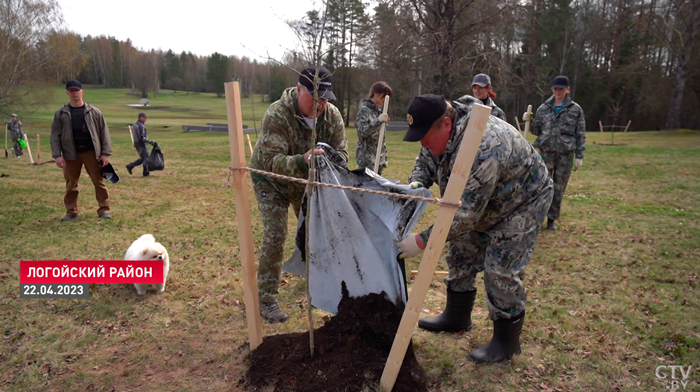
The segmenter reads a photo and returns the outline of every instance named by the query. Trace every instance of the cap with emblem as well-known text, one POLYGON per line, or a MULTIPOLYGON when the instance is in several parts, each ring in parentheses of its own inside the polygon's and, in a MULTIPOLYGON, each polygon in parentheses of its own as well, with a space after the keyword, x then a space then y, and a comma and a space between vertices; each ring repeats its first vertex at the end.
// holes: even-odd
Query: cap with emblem
POLYGON ((445 112, 447 108, 447 104, 445 100, 442 96, 429 94, 416 97, 409 106, 408 111, 407 120, 409 124, 408 130, 403 140, 411 142, 420 141, 429 131, 433 123, 441 117, 445 112))

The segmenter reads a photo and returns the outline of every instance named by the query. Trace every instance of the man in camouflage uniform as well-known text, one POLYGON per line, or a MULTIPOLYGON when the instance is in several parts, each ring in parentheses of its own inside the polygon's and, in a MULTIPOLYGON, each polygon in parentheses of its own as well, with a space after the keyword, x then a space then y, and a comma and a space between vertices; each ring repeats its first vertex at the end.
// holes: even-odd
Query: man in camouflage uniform
MULTIPOLYGON (((381 127, 382 124, 389 120, 389 116, 382 113, 385 100, 387 96, 392 97, 394 92, 385 82, 381 81, 372 84, 368 98, 361 99, 359 106, 355 124, 357 130, 358 138, 355 159, 358 167, 374 169, 381 127)), ((388 158, 385 139, 382 144, 382 150, 378 167, 377 174, 381 175, 388 162, 388 158)))
MULTIPOLYGON (((512 126, 494 116, 490 116, 461 199, 462 204, 457 210, 448 236, 449 248, 446 258, 450 271, 445 280, 447 287, 447 304, 441 316, 419 320, 419 327, 431 331, 463 331, 472 328, 471 313, 476 295, 476 273, 483 271, 489 314, 495 326, 491 342, 469 354, 470 359, 478 363, 501 362, 520 352, 519 338, 525 317, 526 291, 521 280, 533 252, 537 236, 551 201, 553 185, 540 155, 512 126)), ((441 96, 425 95, 414 99, 408 110, 409 129, 404 141, 421 141, 422 147, 409 181, 412 186, 430 186, 437 182, 442 196, 446 189, 473 105, 479 101, 469 95, 448 103, 441 96)), ((398 244, 403 257, 416 255, 426 247, 432 227, 419 234, 411 234, 398 244)))
MULTIPOLYGON (((285 90, 281 98, 270 106, 263 119, 262 129, 251 159, 251 167, 292 177, 308 178, 308 165, 312 154, 323 154, 323 150, 313 149, 317 142, 327 143, 338 151, 346 163, 348 159, 347 140, 342 116, 338 109, 326 101, 335 99, 332 89, 332 75, 324 68, 319 68, 318 85, 318 103, 314 107, 313 82, 316 69, 311 67, 302 71, 297 86, 285 90), (315 112, 316 114, 316 140, 310 140, 315 112)), ((277 305, 277 298, 287 232, 288 209, 290 204, 298 217, 301 201, 306 189, 304 185, 273 179, 254 173, 252 176, 254 189, 263 223, 264 236, 259 262, 258 285, 261 316, 271 323, 287 321, 288 315, 277 305)))
POLYGON ((538 108, 531 125, 531 131, 533 135, 538 136, 533 144, 538 148, 550 174, 554 181, 554 194, 552 203, 548 214, 547 229, 556 230, 555 221, 559 219, 562 200, 574 163, 574 155, 577 170, 583 165, 583 154, 586 142, 585 131, 585 118, 582 108, 569 97, 569 79, 565 76, 557 76, 554 80, 552 85, 553 95, 538 108))
POLYGON ((22 147, 18 139, 24 139, 24 134, 21 121, 18 120, 18 116, 15 114, 11 114, 11 121, 6 123, 6 128, 10 131, 10 135, 12 139, 13 143, 13 148, 14 154, 16 158, 20 158, 23 156, 22 147))

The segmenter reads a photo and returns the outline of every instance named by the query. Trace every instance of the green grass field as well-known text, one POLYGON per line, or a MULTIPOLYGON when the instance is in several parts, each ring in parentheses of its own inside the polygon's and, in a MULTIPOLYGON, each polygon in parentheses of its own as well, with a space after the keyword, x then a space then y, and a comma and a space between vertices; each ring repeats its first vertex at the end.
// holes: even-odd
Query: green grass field
MULTIPOLYGON (((109 186, 114 220, 97 219, 94 191, 86 175, 81 181, 82 216, 72 222, 60 222, 64 184, 61 172, 53 163, 31 166, 26 159, 0 159, 0 196, 0 231, 3 245, 0 249, 0 331, 0 391, 244 391, 238 382, 245 370, 247 335, 232 188, 223 187, 230 161, 227 134, 185 133, 178 129, 154 127, 150 135, 162 145, 167 169, 150 178, 128 175, 123 166, 137 157, 125 128, 116 125, 133 121, 134 113, 122 105, 135 100, 119 91, 87 89, 85 99, 103 109, 112 128, 114 151, 112 162, 123 178, 118 184, 109 186), (132 285, 91 285, 89 300, 31 300, 18 298, 19 260, 121 259, 131 242, 144 233, 151 233, 169 249, 171 269, 165 294, 137 296, 132 285)), ((616 146, 608 146, 609 135, 590 134, 584 167, 573 174, 565 198, 559 232, 541 232, 525 281, 530 297, 522 340, 523 353, 504 365, 476 366, 466 359, 469 351, 488 341, 492 333, 481 284, 473 316, 476 328, 465 334, 435 334, 416 330, 414 340, 417 357, 432 379, 434 391, 662 391, 671 383, 655 379, 655 368, 660 365, 693 365, 686 390, 700 390, 700 336, 698 283, 700 231, 700 133, 693 131, 616 134, 616 146)), ((152 99, 162 106, 210 108, 205 119, 192 112, 150 112, 149 124, 172 125, 184 122, 225 122, 224 100, 205 96, 177 96, 152 99)), ((292 316, 284 325, 263 324, 264 335, 302 331, 307 327, 303 280, 286 274, 282 282, 280 304, 292 316)), ((401 142, 402 133, 387 134, 390 164, 384 175, 405 181, 413 166, 418 145, 401 142)), ((423 310, 425 315, 439 314, 445 299, 444 285, 436 275, 423 310)), ((43 162, 49 157, 47 120, 36 118, 43 162)), ((256 253, 260 247, 262 226, 252 197, 256 253)), ((430 206, 418 228, 427 227, 435 217, 436 207, 430 206)), ((353 168, 356 131, 348 129, 353 168)), ((317 326, 323 323, 324 312, 314 311, 317 326)), ((418 258, 409 261, 407 269, 417 269, 418 258)), ((293 238, 288 238, 287 248, 290 255, 293 238)), ((290 229, 297 224, 291 213, 290 229)), ((443 258, 438 268, 447 269, 443 258)))
MULTIPOLYGON (((180 125, 204 125, 209 122, 216 123, 227 123, 225 99, 212 93, 191 93, 181 92, 173 93, 169 90, 163 91, 169 94, 150 94, 150 104, 146 107, 135 107, 127 105, 139 104, 140 95, 128 95, 132 91, 128 89, 106 89, 94 86, 84 86, 84 100, 98 107, 103 113, 111 130, 127 129, 127 125, 135 123, 139 112, 144 111, 149 115, 148 124, 149 129, 172 129, 181 130, 180 125)), ((40 133, 45 129, 50 132, 50 125, 55 111, 69 101, 62 86, 55 86, 51 91, 53 102, 45 107, 39 108, 27 118, 22 113, 18 113, 25 127, 29 129, 28 135, 34 137, 34 133, 40 133)), ((261 101, 262 95, 253 95, 247 98, 242 98, 242 113, 244 122, 252 127, 255 121, 258 126, 269 104, 261 101)))

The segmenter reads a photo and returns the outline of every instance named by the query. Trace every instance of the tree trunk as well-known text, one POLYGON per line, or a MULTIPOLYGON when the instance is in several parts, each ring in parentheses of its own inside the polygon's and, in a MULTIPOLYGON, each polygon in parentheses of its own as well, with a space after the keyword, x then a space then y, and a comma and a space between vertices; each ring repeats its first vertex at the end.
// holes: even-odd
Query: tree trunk
POLYGON ((691 1, 692 16, 690 21, 687 26, 684 36, 684 44, 677 58, 677 68, 675 74, 674 86, 671 98, 669 111, 665 128, 670 130, 680 128, 680 114, 684 91, 688 75, 688 65, 691 59, 693 50, 693 45, 697 37, 700 30, 700 4, 696 1, 691 1))

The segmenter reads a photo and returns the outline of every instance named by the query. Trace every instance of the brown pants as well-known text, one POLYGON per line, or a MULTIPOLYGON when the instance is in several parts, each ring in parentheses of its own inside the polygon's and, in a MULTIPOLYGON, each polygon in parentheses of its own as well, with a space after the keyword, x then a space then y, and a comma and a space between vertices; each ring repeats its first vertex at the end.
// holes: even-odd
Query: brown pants
POLYGON ((108 191, 104 183, 99 162, 95 157, 95 151, 79 152, 76 160, 66 160, 66 165, 64 169, 64 177, 66 181, 66 191, 64 197, 64 202, 67 214, 71 215, 75 215, 79 213, 78 204, 78 184, 83 165, 84 166, 93 183, 95 188, 96 198, 100 208, 97 210, 98 216, 110 212, 108 191))

